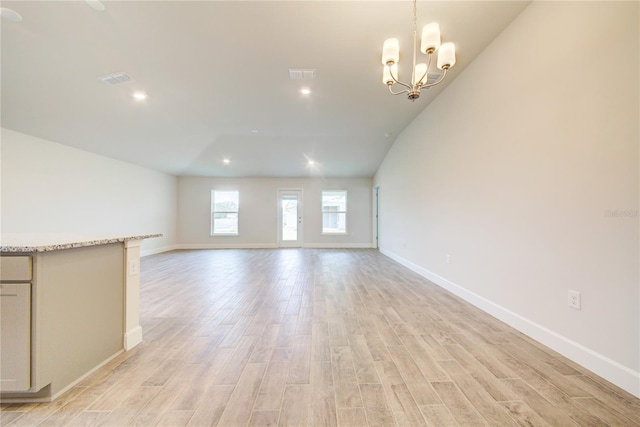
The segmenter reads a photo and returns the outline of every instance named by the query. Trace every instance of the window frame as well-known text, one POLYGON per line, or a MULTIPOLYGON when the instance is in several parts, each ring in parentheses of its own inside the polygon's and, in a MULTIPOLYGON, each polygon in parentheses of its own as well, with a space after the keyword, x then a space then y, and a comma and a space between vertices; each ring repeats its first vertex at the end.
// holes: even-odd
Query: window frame
POLYGON ((321 193, 321 235, 337 236, 341 236, 348 235, 348 190, 322 190, 321 193), (344 193, 344 210, 342 211, 325 210, 324 197, 326 193, 344 193), (344 214, 344 221, 345 225, 344 227, 344 231, 325 231, 325 224, 324 219, 326 213, 344 214))
POLYGON ((240 207, 240 190, 235 190, 211 189, 210 224, 210 237, 233 236, 239 236, 240 227, 239 226, 239 221, 240 217, 239 213, 240 207), (236 221, 237 219, 236 230, 238 230, 234 233, 224 232, 226 233, 215 233, 215 214, 236 214, 236 221), (237 210, 233 211, 215 211, 215 196, 217 192, 220 193, 237 193, 237 210))

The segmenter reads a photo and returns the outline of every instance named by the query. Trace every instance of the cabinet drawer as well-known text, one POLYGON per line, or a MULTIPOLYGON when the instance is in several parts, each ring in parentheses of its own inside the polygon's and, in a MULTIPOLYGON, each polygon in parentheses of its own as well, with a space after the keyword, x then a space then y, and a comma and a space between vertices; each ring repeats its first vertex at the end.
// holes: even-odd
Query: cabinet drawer
POLYGON ((32 278, 32 260, 30 256, 11 256, 3 255, 0 259, 0 280, 5 281, 30 281, 32 278))

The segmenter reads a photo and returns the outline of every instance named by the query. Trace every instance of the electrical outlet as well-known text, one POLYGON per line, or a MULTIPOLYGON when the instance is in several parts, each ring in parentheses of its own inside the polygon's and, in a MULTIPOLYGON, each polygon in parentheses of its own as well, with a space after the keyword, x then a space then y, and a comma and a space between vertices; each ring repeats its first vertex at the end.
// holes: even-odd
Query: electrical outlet
POLYGON ((137 260, 129 260, 128 263, 128 274, 129 276, 133 276, 139 273, 139 264, 137 260))
POLYGON ((446 254, 446 262, 447 264, 451 264, 451 256, 450 254, 446 254))
POLYGON ((569 290, 568 293, 568 306, 575 309, 580 310, 581 308, 581 296, 580 292, 571 290, 569 290))

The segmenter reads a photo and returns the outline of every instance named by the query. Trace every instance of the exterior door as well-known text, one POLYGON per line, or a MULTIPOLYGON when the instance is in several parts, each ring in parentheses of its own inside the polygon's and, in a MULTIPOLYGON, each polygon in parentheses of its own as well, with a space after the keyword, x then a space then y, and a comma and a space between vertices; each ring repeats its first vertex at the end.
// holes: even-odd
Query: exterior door
POLYGON ((278 241, 280 247, 301 247, 303 242, 302 229, 303 210, 302 199, 302 190, 278 190, 278 241))

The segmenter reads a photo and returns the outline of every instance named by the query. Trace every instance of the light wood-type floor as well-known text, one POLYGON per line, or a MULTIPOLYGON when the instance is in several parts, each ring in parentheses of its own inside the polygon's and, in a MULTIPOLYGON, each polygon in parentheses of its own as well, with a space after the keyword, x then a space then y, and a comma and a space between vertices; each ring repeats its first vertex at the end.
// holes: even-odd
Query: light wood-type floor
POLYGON ((174 252, 147 257, 142 260, 141 318, 145 341, 130 352, 124 353, 51 404, 2 405, 2 426, 106 425, 111 426, 241 426, 278 425, 301 426, 536 426, 540 425, 563 426, 640 426, 640 400, 634 397, 457 298, 373 250, 337 250, 287 249, 279 250, 226 250, 174 252))

